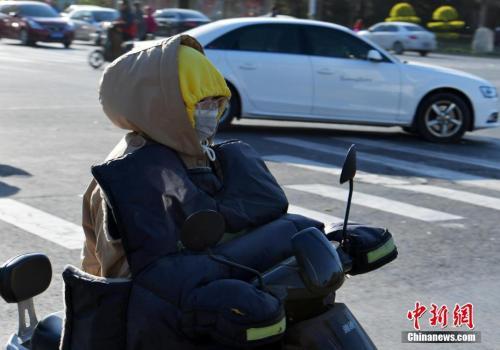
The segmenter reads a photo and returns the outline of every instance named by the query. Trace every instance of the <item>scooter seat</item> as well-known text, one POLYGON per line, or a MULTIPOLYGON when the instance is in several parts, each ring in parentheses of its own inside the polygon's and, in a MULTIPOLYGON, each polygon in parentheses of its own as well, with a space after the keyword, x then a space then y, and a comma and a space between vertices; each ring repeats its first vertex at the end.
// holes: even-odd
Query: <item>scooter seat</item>
POLYGON ((44 318, 40 321, 35 328, 31 341, 31 350, 57 350, 59 349, 63 325, 64 312, 63 311, 51 314, 44 318))

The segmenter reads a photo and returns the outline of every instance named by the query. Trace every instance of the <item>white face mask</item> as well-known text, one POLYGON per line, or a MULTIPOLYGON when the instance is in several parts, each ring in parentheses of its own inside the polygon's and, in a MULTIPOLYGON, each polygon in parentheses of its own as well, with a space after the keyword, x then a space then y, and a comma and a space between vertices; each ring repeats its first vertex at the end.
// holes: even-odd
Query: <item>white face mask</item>
POLYGON ((195 121, 195 128, 198 135, 200 141, 203 141, 215 135, 217 128, 218 124, 218 120, 219 108, 205 109, 196 108, 194 115, 195 121))

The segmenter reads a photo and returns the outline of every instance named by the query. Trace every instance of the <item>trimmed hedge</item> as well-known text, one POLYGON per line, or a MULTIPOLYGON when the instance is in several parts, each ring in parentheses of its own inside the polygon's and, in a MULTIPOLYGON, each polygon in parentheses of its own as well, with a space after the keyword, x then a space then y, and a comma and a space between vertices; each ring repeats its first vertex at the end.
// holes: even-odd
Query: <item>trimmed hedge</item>
POLYGON ((412 5, 403 1, 402 3, 398 3, 392 7, 388 18, 385 19, 386 22, 401 22, 420 23, 421 19, 417 16, 415 11, 412 5))
POLYGON ((432 17, 435 22, 429 22, 427 25, 428 28, 434 31, 444 32, 449 31, 453 31, 461 29, 465 26, 465 22, 460 20, 459 21, 459 16, 457 11, 454 7, 450 6, 441 6, 434 11, 432 17))

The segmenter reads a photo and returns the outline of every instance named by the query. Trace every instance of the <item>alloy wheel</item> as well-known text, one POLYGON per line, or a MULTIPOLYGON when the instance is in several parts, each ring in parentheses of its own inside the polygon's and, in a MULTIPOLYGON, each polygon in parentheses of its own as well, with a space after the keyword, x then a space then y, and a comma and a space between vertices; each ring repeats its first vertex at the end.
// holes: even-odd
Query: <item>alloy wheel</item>
POLYGON ((461 130, 464 120, 463 112, 453 101, 441 100, 435 102, 430 105, 425 114, 424 120, 427 130, 433 135, 439 138, 446 138, 452 136, 461 130))

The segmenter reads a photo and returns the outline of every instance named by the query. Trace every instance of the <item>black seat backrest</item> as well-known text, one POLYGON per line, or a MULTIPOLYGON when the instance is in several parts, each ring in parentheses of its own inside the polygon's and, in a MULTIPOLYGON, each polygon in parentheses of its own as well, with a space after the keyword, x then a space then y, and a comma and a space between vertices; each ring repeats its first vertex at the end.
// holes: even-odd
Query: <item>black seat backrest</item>
POLYGON ((31 298, 45 291, 50 284, 52 276, 52 268, 49 259, 46 255, 38 253, 30 253, 17 256, 9 260, 0 267, 0 294, 5 301, 9 303, 17 303, 31 298))

